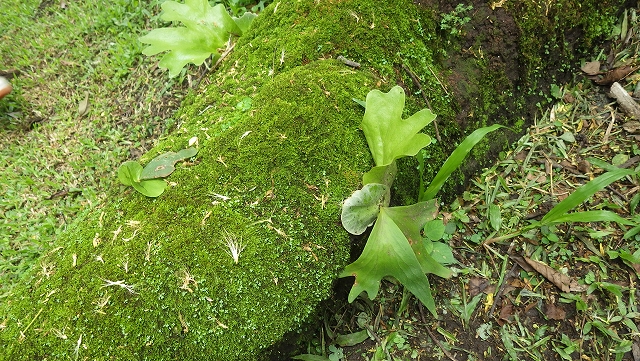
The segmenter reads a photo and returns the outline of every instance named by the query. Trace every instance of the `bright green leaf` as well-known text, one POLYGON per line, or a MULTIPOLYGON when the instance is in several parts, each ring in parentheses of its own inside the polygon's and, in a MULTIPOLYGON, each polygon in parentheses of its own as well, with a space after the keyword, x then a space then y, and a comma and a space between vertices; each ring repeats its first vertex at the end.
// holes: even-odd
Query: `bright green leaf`
POLYGON ((412 293, 436 316, 435 303, 431 294, 429 280, 422 271, 421 266, 403 232, 388 214, 388 208, 382 208, 372 230, 367 243, 361 255, 356 261, 345 268, 339 277, 355 276, 355 281, 348 298, 350 303, 364 291, 370 299, 374 299, 377 295, 382 278, 389 276, 396 278, 412 293))
POLYGON ((405 120, 401 119, 405 101, 404 89, 396 85, 387 94, 377 90, 373 90, 368 93, 366 100, 366 108, 362 126, 363 130, 376 165, 381 166, 388 165, 396 159, 405 156, 414 156, 421 149, 431 143, 431 139, 428 135, 418 132, 435 119, 436 115, 427 109, 422 110, 405 120))
MULTIPOLYGON (((587 199, 613 182, 626 176, 634 174, 634 172, 626 169, 616 169, 607 172, 585 184, 574 191, 566 198, 551 209, 542 219, 540 223, 545 224, 560 222, 562 217, 565 217, 566 213, 583 203, 587 199)), ((627 224, 629 223, 621 222, 614 220, 619 223, 627 224)), ((597 219, 589 221, 598 221, 597 219)), ((608 219, 603 219, 600 221, 604 221, 608 219)))
POLYGON ((501 211, 498 205, 492 204, 490 205, 489 206, 489 218, 491 226, 497 231, 500 229, 502 223, 501 212, 501 211))
POLYGON ((381 207, 388 205, 389 201, 388 197, 389 193, 388 187, 382 184, 375 183, 365 184, 363 188, 355 192, 344 202, 342 210, 341 219, 344 228, 350 233, 356 235, 362 234, 367 228, 373 224, 378 216, 379 211, 381 207))
POLYGON ((233 18, 234 21, 242 33, 244 33, 249 29, 250 25, 252 22, 257 16, 257 14, 250 12, 245 12, 242 17, 237 18, 233 18))
POLYGON ((132 184, 140 181, 140 176, 142 172, 143 168, 138 162, 134 161, 127 161, 121 165, 118 169, 118 178, 123 185, 131 186, 132 184))
POLYGON ((424 235, 427 238, 432 241, 437 241, 441 240, 444 235, 445 231, 445 226, 442 219, 433 219, 435 220, 428 221, 425 225, 423 229, 424 235))
POLYGON ((383 184, 390 188, 392 185, 397 173, 397 165, 395 161, 388 165, 374 167, 368 172, 363 175, 363 184, 376 183, 383 184))
POLYGON ((153 179, 149 180, 143 180, 139 182, 132 183, 133 188, 142 194, 148 197, 157 197, 163 193, 167 185, 166 181, 159 179, 153 179))
POLYGON ((450 175, 457 169, 474 146, 490 132, 494 131, 503 126, 497 124, 491 126, 478 129, 471 133, 452 153, 445 162, 436 175, 423 194, 421 200, 426 200, 433 199, 442 187, 450 175))
POLYGON ((183 23, 186 27, 162 28, 153 30, 146 35, 138 38, 142 42, 150 45, 142 51, 144 55, 153 55, 161 52, 168 51, 159 62, 160 67, 169 70, 170 78, 178 75, 184 66, 189 63, 200 65, 212 54, 218 58, 218 49, 224 47, 231 34, 241 35, 242 31, 239 26, 246 28, 251 19, 248 17, 235 20, 227 14, 225 7, 221 4, 211 7, 207 0, 186 0, 184 4, 173 1, 167 1, 162 4, 164 12, 161 18, 166 21, 178 21, 183 23))
MULTIPOLYGON (((445 265, 457 263, 457 261, 453 255, 451 247, 449 245, 442 242, 433 242, 433 250, 431 254, 434 260, 440 264, 445 265)), ((449 275, 452 273, 448 270, 449 275)))

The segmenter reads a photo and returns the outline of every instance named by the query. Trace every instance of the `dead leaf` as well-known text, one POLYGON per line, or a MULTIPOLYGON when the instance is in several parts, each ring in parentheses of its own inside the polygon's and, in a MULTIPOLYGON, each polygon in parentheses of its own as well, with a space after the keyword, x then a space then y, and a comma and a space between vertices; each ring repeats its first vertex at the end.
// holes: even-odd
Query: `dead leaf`
POLYGON ((499 313, 498 319, 497 321, 500 326, 504 325, 505 323, 509 323, 511 318, 514 314, 515 313, 513 305, 510 303, 505 303, 507 304, 503 304, 499 313))
POLYGON ((88 111, 89 105, 89 92, 85 92, 85 97, 79 104, 78 111, 79 117, 81 117, 85 115, 88 111))
POLYGON ((581 67, 581 70, 588 75, 596 75, 601 74, 600 69, 601 65, 599 61, 591 61, 593 62, 589 62, 585 63, 585 65, 581 67))
POLYGON ((545 306, 545 313, 548 318, 554 320, 565 320, 566 318, 566 311, 560 306, 556 305, 552 303, 547 303, 545 306))
POLYGON ((510 255, 509 257, 520 266, 523 270, 527 272, 531 272, 535 270, 527 263, 526 262, 523 257, 516 255, 510 255))
POLYGON ((632 353, 634 360, 635 361, 640 361, 640 339, 636 337, 634 342, 632 346, 632 353))
POLYGON ((630 121, 623 124, 623 129, 628 132, 633 134, 634 133, 638 133, 640 130, 640 121, 630 121))
POLYGON ((583 292, 586 288, 583 286, 578 284, 576 280, 570 277, 559 272, 547 265, 541 262, 530 259, 526 257, 523 257, 526 263, 528 264, 544 277, 564 292, 583 292))
POLYGON ((485 291, 485 290, 489 285, 490 284, 488 280, 483 278, 477 277, 475 277, 470 279, 469 284, 469 293, 471 297, 473 297, 485 291))
POLYGON ((615 68, 606 72, 603 77, 594 81, 600 85, 609 85, 619 81, 623 79, 635 71, 640 68, 640 67, 635 67, 628 65, 615 68))

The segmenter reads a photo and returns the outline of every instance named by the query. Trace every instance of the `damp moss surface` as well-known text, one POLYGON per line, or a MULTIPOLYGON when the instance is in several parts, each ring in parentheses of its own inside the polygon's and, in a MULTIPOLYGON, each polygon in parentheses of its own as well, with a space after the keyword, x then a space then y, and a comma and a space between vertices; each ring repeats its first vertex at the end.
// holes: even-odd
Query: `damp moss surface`
POLYGON ((163 196, 149 199, 123 186, 110 192, 111 200, 75 223, 1 304, 0 360, 115 359, 164 360, 244 360, 273 358, 285 334, 295 334, 315 313, 318 303, 330 297, 334 280, 350 259, 350 238, 340 225, 341 202, 360 186, 362 174, 373 164, 360 125, 364 109, 351 99, 364 99, 369 89, 392 86, 393 67, 401 49, 413 52, 420 46, 426 63, 431 61, 425 46, 419 39, 420 25, 404 15, 418 15, 409 2, 376 6, 371 1, 349 1, 338 4, 317 5, 312 1, 273 4, 256 21, 252 30, 239 40, 235 50, 205 88, 190 97, 179 112, 180 126, 141 160, 143 164, 162 152, 184 148, 191 137, 199 138, 199 152, 195 159, 178 165, 163 196), (341 55, 364 64, 361 70, 353 69, 331 58, 341 55), (227 245, 231 240, 244 247, 236 264, 227 245))

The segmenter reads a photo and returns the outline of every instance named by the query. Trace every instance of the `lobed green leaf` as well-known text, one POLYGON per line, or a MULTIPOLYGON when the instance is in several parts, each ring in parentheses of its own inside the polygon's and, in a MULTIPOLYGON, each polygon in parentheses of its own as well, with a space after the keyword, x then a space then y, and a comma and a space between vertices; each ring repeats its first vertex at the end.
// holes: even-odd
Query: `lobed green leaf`
POLYGON ((414 156, 421 149, 431 143, 431 139, 427 134, 417 133, 435 119, 436 115, 427 109, 421 110, 405 120, 401 119, 405 101, 404 89, 396 85, 387 94, 377 90, 372 90, 367 94, 365 113, 362 124, 363 130, 376 165, 381 166, 391 164, 394 160, 403 156, 414 156))

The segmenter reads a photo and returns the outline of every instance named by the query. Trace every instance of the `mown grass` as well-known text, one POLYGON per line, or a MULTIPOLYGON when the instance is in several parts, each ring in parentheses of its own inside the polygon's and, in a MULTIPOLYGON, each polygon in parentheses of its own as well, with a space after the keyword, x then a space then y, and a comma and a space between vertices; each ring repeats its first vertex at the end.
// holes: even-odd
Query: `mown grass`
POLYGON ((4 297, 21 276, 77 214, 103 200, 110 188, 118 186, 113 172, 125 159, 137 157, 152 145, 156 138, 173 125, 172 110, 178 105, 184 87, 155 68, 155 60, 141 56, 142 45, 136 39, 152 27, 156 27, 160 1, 147 2, 119 0, 113 1, 73 2, 8 0, 3 3, 3 10, 0 14, 0 71, 9 72, 15 91, 0 102, 0 245, 0 298, 4 297), (88 99, 86 111, 80 103, 88 99))

